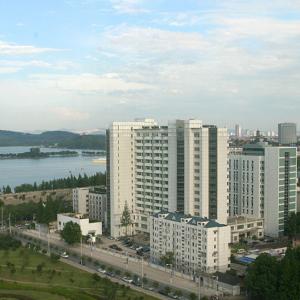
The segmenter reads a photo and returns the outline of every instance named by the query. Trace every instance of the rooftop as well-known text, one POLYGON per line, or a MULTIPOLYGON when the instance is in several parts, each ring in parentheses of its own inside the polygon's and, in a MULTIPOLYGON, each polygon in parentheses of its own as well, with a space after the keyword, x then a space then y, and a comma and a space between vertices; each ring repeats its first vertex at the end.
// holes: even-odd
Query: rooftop
POLYGON ((206 218, 208 217, 203 217, 187 215, 181 212, 164 212, 164 211, 153 215, 157 218, 162 215, 165 215, 164 219, 176 222, 184 222, 188 224, 196 226, 200 223, 205 223, 204 227, 207 228, 222 227, 227 226, 219 223, 214 220, 206 218))

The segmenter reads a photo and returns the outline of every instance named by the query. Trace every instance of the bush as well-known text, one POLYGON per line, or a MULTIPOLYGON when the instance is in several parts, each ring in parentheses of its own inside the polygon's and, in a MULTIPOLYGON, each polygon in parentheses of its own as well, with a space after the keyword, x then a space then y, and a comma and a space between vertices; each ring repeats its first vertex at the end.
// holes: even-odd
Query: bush
POLYGON ((50 257, 51 262, 56 263, 60 258, 60 256, 54 253, 52 253, 51 252, 50 257))
POLYGON ((21 245, 21 242, 15 239, 8 235, 4 235, 0 234, 0 250, 7 250, 11 249, 14 250, 18 249, 21 245))

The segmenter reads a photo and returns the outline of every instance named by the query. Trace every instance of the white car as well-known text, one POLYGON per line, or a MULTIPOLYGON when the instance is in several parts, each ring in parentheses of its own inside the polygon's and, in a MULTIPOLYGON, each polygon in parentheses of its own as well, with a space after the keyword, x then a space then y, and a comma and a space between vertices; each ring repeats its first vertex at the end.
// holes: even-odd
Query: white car
POLYGON ((62 258, 69 258, 69 255, 65 252, 64 251, 61 255, 62 258))
POLYGON ((100 268, 97 270, 99 273, 106 274, 106 270, 105 270, 101 268, 100 268))
POLYGON ((129 284, 133 283, 133 280, 129 278, 125 277, 123 277, 122 280, 127 283, 131 283, 129 284))

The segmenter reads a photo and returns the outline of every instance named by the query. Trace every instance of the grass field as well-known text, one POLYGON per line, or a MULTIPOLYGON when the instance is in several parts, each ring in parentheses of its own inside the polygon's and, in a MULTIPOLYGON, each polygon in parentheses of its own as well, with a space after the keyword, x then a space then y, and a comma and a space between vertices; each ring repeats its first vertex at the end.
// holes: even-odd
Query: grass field
POLYGON ((25 248, 19 248, 18 250, 0 251, 0 300, 41 300, 80 300, 118 300, 122 299, 129 300, 155 300, 155 298, 137 292, 127 287, 113 283, 107 279, 98 277, 70 266, 61 262, 52 262, 48 257, 25 248))

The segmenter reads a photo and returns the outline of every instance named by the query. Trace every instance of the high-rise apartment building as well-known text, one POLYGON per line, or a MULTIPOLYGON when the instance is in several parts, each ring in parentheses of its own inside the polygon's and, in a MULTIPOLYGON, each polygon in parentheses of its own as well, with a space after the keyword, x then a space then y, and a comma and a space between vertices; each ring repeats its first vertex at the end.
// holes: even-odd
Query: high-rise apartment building
POLYGON ((228 138, 227 129, 204 125, 198 120, 180 120, 169 122, 168 126, 158 126, 152 119, 134 122, 114 122, 107 133, 107 140, 109 147, 107 154, 108 206, 110 217, 111 235, 115 237, 122 235, 124 231, 120 223, 121 217, 126 204, 132 214, 132 220, 135 225, 131 229, 149 233, 149 216, 161 211, 181 211, 187 214, 207 217, 217 220, 222 223, 227 223, 227 142, 228 138))
POLYGON ((241 215, 251 218, 264 218, 265 232, 266 235, 276 237, 282 235, 284 231, 284 226, 290 213, 296 211, 297 164, 297 152, 295 147, 274 147, 262 142, 254 144, 246 145, 243 149, 242 153, 229 153, 229 212, 230 216, 241 215))
POLYGON ((282 123, 278 124, 278 141, 280 145, 295 145, 297 142, 297 128, 295 123, 282 123))

